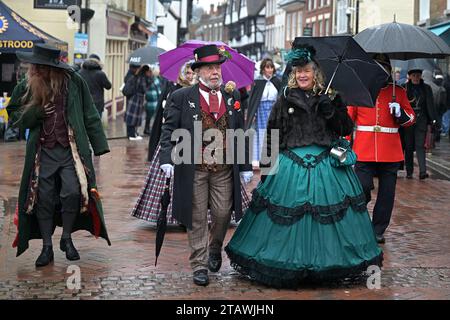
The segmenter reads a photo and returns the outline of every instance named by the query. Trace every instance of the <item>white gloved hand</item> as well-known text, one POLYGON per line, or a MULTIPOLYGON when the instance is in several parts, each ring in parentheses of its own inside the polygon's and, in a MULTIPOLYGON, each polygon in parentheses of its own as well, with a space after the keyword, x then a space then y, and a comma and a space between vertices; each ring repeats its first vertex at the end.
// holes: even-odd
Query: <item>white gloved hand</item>
POLYGON ((174 169, 173 165, 169 164, 164 164, 159 167, 162 169, 166 176, 166 178, 172 178, 174 173, 174 169))
POLYGON ((390 113, 397 117, 397 118, 401 116, 401 109, 400 105, 396 102, 391 102, 389 103, 390 113))
POLYGON ((244 172, 240 172, 240 175, 244 182, 244 184, 248 184, 251 180, 253 176, 253 172, 251 171, 242 171, 244 172))

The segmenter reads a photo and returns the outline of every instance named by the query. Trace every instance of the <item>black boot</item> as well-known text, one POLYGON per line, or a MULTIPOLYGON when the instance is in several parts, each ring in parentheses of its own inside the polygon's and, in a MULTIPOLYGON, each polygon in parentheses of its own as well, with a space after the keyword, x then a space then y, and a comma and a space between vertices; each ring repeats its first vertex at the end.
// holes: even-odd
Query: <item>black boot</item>
POLYGON ((66 253, 66 258, 72 261, 81 259, 78 252, 74 246, 71 238, 62 238, 60 241, 60 249, 64 252, 66 253))
POLYGON ((429 174, 425 172, 426 173, 420 173, 419 178, 421 180, 429 178, 429 174))
POLYGON ((35 263, 36 267, 40 267, 48 265, 48 264, 54 260, 54 255, 53 251, 52 246, 46 245, 44 245, 42 249, 41 253, 35 263))
POLYGON ((150 118, 146 118, 144 129, 143 133, 145 134, 143 135, 150 135, 150 118))

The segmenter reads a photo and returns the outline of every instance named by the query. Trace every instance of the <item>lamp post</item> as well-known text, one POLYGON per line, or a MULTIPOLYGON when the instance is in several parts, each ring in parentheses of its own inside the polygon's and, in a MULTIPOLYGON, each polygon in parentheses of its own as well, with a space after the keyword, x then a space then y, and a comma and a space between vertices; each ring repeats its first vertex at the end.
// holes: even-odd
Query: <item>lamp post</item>
POLYGON ((356 10, 355 15, 356 13, 355 26, 356 24, 355 29, 355 34, 358 34, 359 32, 359 18, 360 4, 360 0, 356 0, 356 10))

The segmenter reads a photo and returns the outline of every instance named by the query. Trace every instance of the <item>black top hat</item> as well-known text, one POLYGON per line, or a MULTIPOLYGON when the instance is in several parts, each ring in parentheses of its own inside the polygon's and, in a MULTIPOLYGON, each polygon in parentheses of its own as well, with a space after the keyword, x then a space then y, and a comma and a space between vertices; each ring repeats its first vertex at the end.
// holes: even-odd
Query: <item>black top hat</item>
POLYGON ((227 58, 223 56, 219 51, 219 50, 216 45, 205 45, 194 50, 194 54, 195 62, 191 65, 192 70, 196 70, 195 69, 205 65, 216 64, 221 64, 225 62, 227 58))
POLYGON ((61 50, 47 44, 38 43, 34 45, 32 52, 16 52, 17 57, 22 61, 27 63, 34 64, 46 65, 67 70, 72 70, 72 67, 60 61, 61 50))

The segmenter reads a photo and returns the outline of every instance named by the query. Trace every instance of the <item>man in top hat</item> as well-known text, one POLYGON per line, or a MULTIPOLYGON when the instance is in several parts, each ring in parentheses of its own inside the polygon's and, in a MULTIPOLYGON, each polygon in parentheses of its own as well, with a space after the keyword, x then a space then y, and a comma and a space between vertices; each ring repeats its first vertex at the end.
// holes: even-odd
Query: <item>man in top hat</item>
POLYGON ((18 58, 22 61, 30 64, 27 77, 16 86, 7 109, 14 121, 24 129, 30 129, 29 134, 18 200, 18 233, 14 244, 17 248, 17 257, 28 248, 30 239, 42 239, 43 243, 42 251, 35 263, 37 267, 47 266, 54 259, 52 235, 57 224, 63 228, 60 244, 60 249, 65 252, 67 260, 79 260, 80 256, 72 241, 71 233, 78 230, 86 230, 96 236, 101 236, 110 244, 104 222, 101 203, 97 189, 91 153, 91 148, 97 156, 110 152, 108 144, 96 109, 85 81, 69 66, 60 60, 60 50, 45 44, 36 44, 30 53, 17 53, 18 58))
POLYGON ((174 177, 172 212, 175 219, 187 227, 190 250, 190 264, 193 271, 193 280, 195 284, 205 286, 209 283, 208 270, 215 273, 220 269, 222 260, 222 247, 233 209, 238 220, 242 214, 240 189, 241 177, 247 184, 253 175, 250 160, 248 156, 248 145, 242 151, 234 139, 227 140, 226 130, 244 129, 244 118, 237 90, 226 90, 222 83, 221 66, 226 60, 224 53, 219 51, 215 45, 205 45, 194 50, 195 61, 191 67, 198 74, 199 83, 193 86, 180 89, 174 92, 169 103, 164 112, 165 121, 162 126, 161 139, 160 164, 167 177, 174 177), (208 208, 210 209, 212 223, 208 234, 208 222, 207 218, 208 208), (182 134, 188 132, 188 137, 184 136, 177 141, 172 135, 182 134), (245 152, 245 160, 243 164, 235 160, 245 152), (203 136, 214 131, 213 137, 214 145, 210 143, 211 139, 203 136), (230 155, 234 155, 229 162, 230 155), (177 159, 178 154, 182 159, 177 159))
POLYGON ((425 140, 428 124, 435 124, 437 119, 434 106, 432 88, 427 84, 426 84, 422 78, 422 70, 415 68, 408 70, 408 77, 409 81, 406 84, 407 95, 416 116, 416 123, 404 129, 405 149, 405 166, 408 179, 412 179, 414 166, 413 158, 415 149, 419 167, 419 179, 425 179, 429 176, 426 169, 425 146, 425 140))
MULTIPOLYGON (((385 243, 384 233, 389 224, 394 203, 397 173, 404 158, 398 128, 411 126, 415 121, 415 114, 411 107, 405 90, 399 86, 394 87, 391 77, 380 91, 374 108, 369 108, 349 106, 348 111, 356 126, 353 139, 353 149, 357 155, 358 160, 355 166, 355 170, 363 187, 367 204, 371 199, 371 191, 374 187, 373 182, 374 175, 378 177, 379 181, 377 198, 373 211, 372 222, 378 243, 385 243)), ((390 75, 392 70, 389 58, 384 54, 378 54, 374 58, 390 75)))

